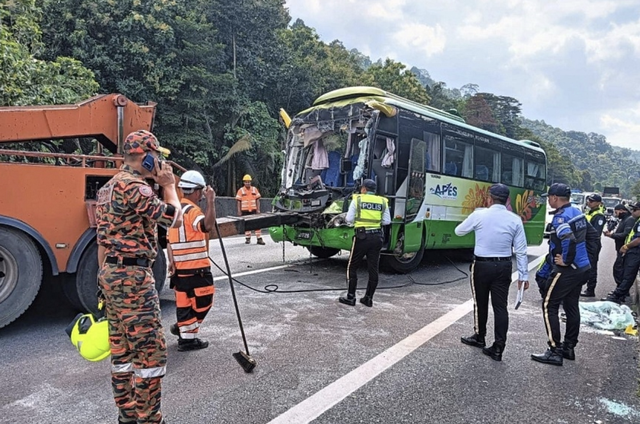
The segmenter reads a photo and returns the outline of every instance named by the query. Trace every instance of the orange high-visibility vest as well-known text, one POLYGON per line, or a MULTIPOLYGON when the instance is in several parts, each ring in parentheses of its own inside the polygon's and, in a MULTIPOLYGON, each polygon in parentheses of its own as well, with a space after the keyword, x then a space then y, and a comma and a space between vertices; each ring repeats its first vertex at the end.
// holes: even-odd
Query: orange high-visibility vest
POLYGON ((187 199, 182 199, 181 203, 183 214, 183 224, 178 228, 169 228, 168 237, 176 269, 182 274, 186 274, 191 270, 201 270, 204 268, 210 268, 207 246, 207 233, 204 223, 204 215, 201 209, 196 205, 187 199))
POLYGON ((243 187, 237 191, 236 200, 241 201, 241 211, 257 211, 257 201, 262 197, 256 187, 252 187, 249 191, 243 187))

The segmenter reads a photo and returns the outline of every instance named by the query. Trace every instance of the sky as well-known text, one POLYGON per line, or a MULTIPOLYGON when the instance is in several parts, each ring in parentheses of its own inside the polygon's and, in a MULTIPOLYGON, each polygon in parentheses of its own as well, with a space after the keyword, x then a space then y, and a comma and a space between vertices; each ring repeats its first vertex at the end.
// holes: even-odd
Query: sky
POLYGON ((548 124, 566 131, 571 130, 605 135, 609 144, 640 150, 640 0, 398 0, 285 0, 293 22, 299 18, 315 29, 324 43, 339 39, 347 49, 356 48, 373 60, 389 58, 428 71, 432 79, 446 83, 448 88, 459 88, 468 83, 478 84, 480 91, 516 98, 522 103, 522 115, 528 119, 543 120, 548 124))

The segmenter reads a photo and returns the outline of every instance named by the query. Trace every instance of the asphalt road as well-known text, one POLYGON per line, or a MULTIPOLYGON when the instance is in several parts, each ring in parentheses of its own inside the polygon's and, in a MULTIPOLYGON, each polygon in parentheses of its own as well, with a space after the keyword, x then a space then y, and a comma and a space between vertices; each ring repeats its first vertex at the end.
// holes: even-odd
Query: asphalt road
MULTIPOLYGON (((511 305, 509 339, 502 363, 490 360, 477 349, 460 344, 460 336, 472 335, 473 327, 467 272, 470 264, 452 252, 429 252, 420 268, 410 275, 383 274, 373 308, 344 306, 336 302, 345 285, 347 254, 326 260, 310 260, 306 250, 288 245, 284 264, 281 245, 267 239, 267 246, 245 245, 243 237, 224 239, 236 279, 258 290, 276 284, 279 291, 319 289, 334 290, 294 293, 261 293, 236 284, 251 355, 259 362, 253 374, 245 374, 231 355, 243 348, 226 277, 217 271, 215 305, 201 329, 201 337, 212 342, 208 349, 186 353, 178 352, 175 338, 167 333, 169 348, 168 374, 163 381, 163 410, 169 423, 407 423, 640 423, 636 360, 637 338, 582 326, 576 362, 566 361, 562 368, 532 362, 528 355, 546 350, 546 340, 539 296, 534 287, 525 294, 525 302, 516 312, 511 305)), ((109 360, 93 364, 80 358, 63 331, 77 313, 63 302, 53 282, 48 283, 26 314, 0 332, 0 423, 113 423, 117 421, 109 383, 109 360)), ((614 285, 609 273, 613 262, 613 244, 606 238, 600 261, 599 296, 604 296, 614 285)), ((167 288, 161 295, 164 328, 175 322, 175 305, 167 288)), ((544 250, 544 246, 530 248, 530 262, 534 261, 544 250)), ((212 256, 223 266, 217 242, 212 244, 212 256)), ((366 270, 362 268, 359 273, 364 287, 366 270)), ((513 285, 509 303, 516 297, 513 285)))

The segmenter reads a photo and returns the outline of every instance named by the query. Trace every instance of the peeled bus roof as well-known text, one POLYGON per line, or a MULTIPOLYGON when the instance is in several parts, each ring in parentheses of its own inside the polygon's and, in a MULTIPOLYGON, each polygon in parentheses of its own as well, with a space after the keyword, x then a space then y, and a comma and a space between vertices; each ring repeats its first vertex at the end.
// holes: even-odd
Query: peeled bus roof
POLYGON ((538 143, 530 140, 516 140, 497 134, 466 124, 463 118, 441 110, 409 100, 376 87, 359 86, 355 87, 350 87, 334 90, 322 95, 315 100, 312 107, 305 110, 299 113, 307 113, 312 110, 318 108, 342 107, 354 103, 365 103, 370 100, 376 100, 380 102, 392 105, 417 113, 444 121, 445 122, 509 142, 519 144, 532 149, 545 153, 538 143))

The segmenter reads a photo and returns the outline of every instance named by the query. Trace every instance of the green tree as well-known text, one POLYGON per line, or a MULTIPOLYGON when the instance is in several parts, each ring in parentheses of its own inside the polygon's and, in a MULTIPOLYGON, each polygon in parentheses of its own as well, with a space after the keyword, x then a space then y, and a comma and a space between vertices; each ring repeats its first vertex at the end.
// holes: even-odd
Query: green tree
POLYGON ((378 63, 374 64, 367 69, 363 77, 363 81, 368 85, 372 85, 406 98, 425 105, 429 104, 431 100, 425 88, 414 74, 406 70, 406 66, 400 62, 396 62, 390 59, 386 59, 382 64, 378 63))
POLYGON ((43 51, 39 21, 41 16, 41 11, 35 4, 35 0, 16 0, 0 5, 0 105, 6 106, 11 105, 63 104, 76 102, 94 95, 98 89, 93 73, 78 61, 67 57, 54 57, 49 62, 38 57, 43 51))
POLYGON ((500 125, 495 119, 491 108, 485 99, 483 95, 474 95, 467 100, 463 110, 462 114, 468 124, 496 133, 499 133, 500 125))

